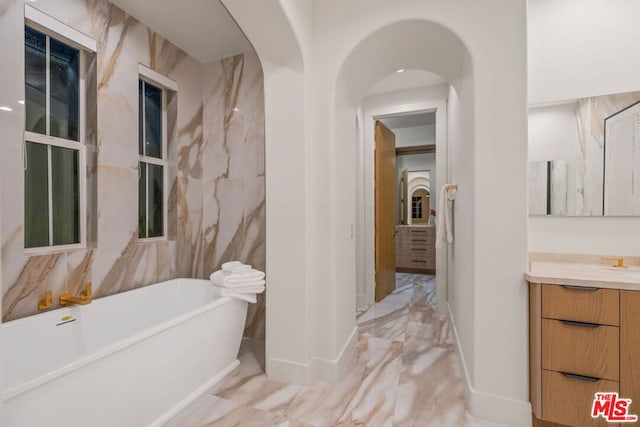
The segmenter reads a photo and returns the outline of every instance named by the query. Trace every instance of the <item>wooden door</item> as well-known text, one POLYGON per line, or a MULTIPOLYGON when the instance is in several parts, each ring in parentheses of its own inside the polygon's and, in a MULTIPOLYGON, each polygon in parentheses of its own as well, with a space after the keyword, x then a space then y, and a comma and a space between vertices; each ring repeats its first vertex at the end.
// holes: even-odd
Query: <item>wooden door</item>
POLYGON ((640 327, 640 291, 620 291, 620 397, 633 399, 630 408, 630 413, 636 415, 640 415, 640 327))
POLYGON ((375 249, 376 259, 376 278, 375 299, 378 303, 395 289, 395 241, 396 219, 396 169, 395 136, 388 128, 376 120, 375 131, 375 225, 376 245, 375 249))

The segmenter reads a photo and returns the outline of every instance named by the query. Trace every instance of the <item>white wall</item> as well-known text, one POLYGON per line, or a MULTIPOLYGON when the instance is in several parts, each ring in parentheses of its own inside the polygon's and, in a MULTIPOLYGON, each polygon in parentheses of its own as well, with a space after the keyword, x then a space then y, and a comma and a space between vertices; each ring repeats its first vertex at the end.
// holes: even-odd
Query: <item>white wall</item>
POLYGON ((404 147, 422 145, 435 145, 435 124, 433 125, 420 126, 392 129, 392 130, 396 136, 396 147, 404 147))
MULTIPOLYGON (((533 104, 639 90, 640 86, 640 28, 637 19, 640 14, 640 2, 633 0, 529 0, 528 21, 529 45, 529 102, 533 104)), ((640 240, 631 236, 640 236, 640 218, 531 217, 529 221, 529 251, 541 252, 579 253, 636 256, 640 255, 640 240)))

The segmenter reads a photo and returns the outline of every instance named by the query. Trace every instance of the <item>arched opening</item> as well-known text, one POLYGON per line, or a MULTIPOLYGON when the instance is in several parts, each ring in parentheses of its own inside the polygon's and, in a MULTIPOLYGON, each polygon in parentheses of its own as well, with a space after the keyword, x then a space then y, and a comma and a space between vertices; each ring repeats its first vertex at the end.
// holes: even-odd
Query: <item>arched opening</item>
MULTIPOLYGON (((436 112, 436 130, 441 133, 436 136, 437 183, 443 184, 454 179, 469 189, 456 200, 458 207, 472 213, 473 193, 473 169, 474 107, 473 70, 471 56, 465 45, 451 30, 435 22, 409 20, 393 23, 366 36, 354 47, 345 59, 336 79, 335 92, 334 152, 339 154, 334 157, 336 176, 335 198, 337 205, 343 207, 351 202, 359 238, 350 255, 343 252, 335 258, 336 270, 342 273, 336 276, 336 289, 350 288, 358 297, 353 310, 364 294, 366 303, 371 303, 371 289, 375 288, 375 265, 374 222, 371 213, 374 209, 372 190, 358 184, 364 180, 373 182, 373 156, 367 129, 372 128, 373 117, 364 114, 363 101, 370 88, 378 81, 400 69, 427 71, 441 76, 451 85, 444 91, 401 100, 387 114, 420 110, 436 112), (464 146, 458 149, 465 154, 447 159, 447 140, 464 141, 464 146), (447 172, 451 163, 463 158, 467 165, 466 174, 453 175, 447 172), (354 116, 362 123, 359 136, 353 132, 354 116), (406 49, 393 49, 393 45, 401 45, 406 49), (356 145, 356 150, 345 150, 356 145), (341 276, 350 279, 341 281, 341 276), (349 283, 356 283, 356 289, 349 283)), ((447 264, 447 258, 461 257, 471 260, 473 255, 472 230, 469 223, 456 225, 459 237, 454 247, 438 249, 436 256, 438 310, 442 315, 446 314, 448 293, 455 293, 457 289, 447 289, 447 281, 459 280, 459 269, 447 264)), ((458 302, 465 305, 465 310, 473 311, 471 297, 458 302)), ((336 223, 345 217, 336 212, 336 223)), ((342 298, 350 297, 343 292, 342 298)))
MULTIPOLYGON (((497 413, 496 419, 516 419, 526 412, 526 315, 526 298, 516 286, 526 255, 526 232, 505 231, 524 226, 525 198, 520 194, 526 150, 513 140, 526 140, 526 78, 514 77, 514 69, 526 68, 526 58, 519 53, 527 38, 518 23, 503 17, 521 18, 525 9, 522 4, 504 4, 505 13, 495 27, 478 27, 476 18, 447 3, 417 3, 371 7, 340 7, 337 2, 298 2, 287 0, 270 0, 249 6, 243 0, 222 0, 256 48, 265 72, 267 212, 267 287, 266 370, 270 378, 291 382, 309 382, 310 378, 340 379, 357 342, 356 290, 370 273, 364 262, 372 255, 362 251, 370 231, 360 216, 367 197, 357 190, 363 177, 358 161, 372 155, 358 144, 373 123, 365 116, 361 104, 368 90, 379 80, 400 68, 435 72, 449 83, 444 94, 399 102, 398 112, 435 112, 443 148, 437 152, 444 167, 437 169, 435 183, 455 182, 459 186, 454 209, 455 242, 437 255, 438 269, 445 275, 437 286, 448 284, 438 311, 455 320, 455 340, 472 413, 497 413), (509 183, 483 169, 499 153, 506 161, 501 165, 509 183), (492 409, 504 404, 513 406, 508 414, 492 409), (506 369, 510 379, 494 380, 506 369), (506 81, 513 87, 512 91, 499 90, 506 81), (508 200, 502 198, 506 188, 511 192, 508 200), (517 37, 507 40, 504 35, 516 33, 517 37), (486 243, 492 251, 479 250, 486 243), (502 311, 491 308, 498 303, 502 311), (506 356, 512 350, 517 356, 506 356)), ((470 11, 493 23, 492 14, 472 1, 466 4, 470 11)))

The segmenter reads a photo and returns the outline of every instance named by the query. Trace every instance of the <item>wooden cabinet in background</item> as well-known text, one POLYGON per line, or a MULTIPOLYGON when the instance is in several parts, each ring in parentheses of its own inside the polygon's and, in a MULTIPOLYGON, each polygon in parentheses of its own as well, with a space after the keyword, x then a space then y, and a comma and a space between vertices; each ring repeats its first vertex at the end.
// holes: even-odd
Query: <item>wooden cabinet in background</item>
POLYGON ((435 248, 435 227, 427 226, 396 226, 396 270, 400 272, 416 273, 435 274, 436 263, 435 248))

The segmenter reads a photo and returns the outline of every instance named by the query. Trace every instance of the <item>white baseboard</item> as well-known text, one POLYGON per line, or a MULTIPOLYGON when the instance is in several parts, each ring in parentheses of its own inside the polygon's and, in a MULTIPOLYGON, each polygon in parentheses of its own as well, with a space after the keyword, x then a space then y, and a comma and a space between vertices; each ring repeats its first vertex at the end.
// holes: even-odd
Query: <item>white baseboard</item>
POLYGON ((450 305, 447 303, 448 318, 451 330, 453 334, 455 351, 463 375, 464 391, 465 397, 470 412, 473 416, 494 422, 504 424, 510 427, 531 427, 532 423, 532 412, 530 402, 484 392, 474 389, 459 338, 454 319, 452 314, 450 305))
POLYGON ((296 362, 273 358, 266 358, 266 372, 269 379, 290 384, 305 385, 309 384, 312 380, 313 374, 311 367, 311 363, 302 363, 296 362))
POLYGON ((335 359, 325 359, 316 357, 312 358, 310 362, 304 363, 295 362, 272 358, 267 358, 266 363, 268 377, 274 380, 294 384, 305 385, 310 383, 312 379, 319 379, 334 382, 339 381, 344 375, 357 345, 358 337, 358 330, 356 325, 352 332, 335 359))
POLYGON ((184 409, 196 400, 224 377, 240 365, 239 359, 237 359, 221 371, 205 382, 168 411, 151 423, 151 427, 158 427, 162 426, 184 409))
POLYGON ((356 325, 342 348, 338 356, 334 359, 330 360, 319 358, 314 358, 313 362, 314 374, 315 378, 333 382, 339 381, 344 375, 356 347, 358 339, 358 329, 356 325))

